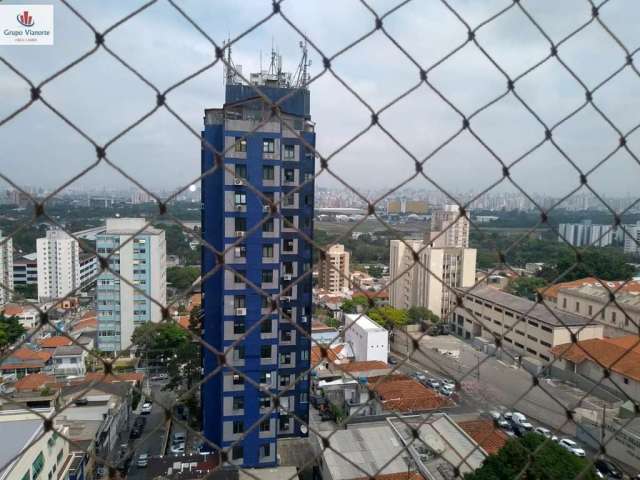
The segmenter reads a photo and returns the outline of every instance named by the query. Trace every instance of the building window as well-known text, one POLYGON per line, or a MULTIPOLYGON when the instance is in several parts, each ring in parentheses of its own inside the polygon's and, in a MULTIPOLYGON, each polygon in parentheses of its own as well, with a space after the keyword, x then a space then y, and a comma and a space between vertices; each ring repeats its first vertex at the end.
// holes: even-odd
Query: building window
POLYGON ((271 382, 271 372, 263 372, 260 374, 260 378, 259 383, 262 384, 270 384, 271 382))
POLYGON ((247 201, 246 197, 246 193, 242 192, 236 192, 234 195, 234 202, 236 206, 241 205, 246 205, 247 201))
POLYGON ((295 181, 295 169, 291 168, 286 168, 288 169, 284 169, 284 181, 286 182, 290 182, 290 183, 295 181))
MULTIPOLYGON (((269 432, 270 430, 270 419, 267 418, 260 422, 259 431, 262 432, 269 432)), ((265 408, 268 408, 270 404, 270 399, 267 397, 262 397, 268 399, 267 400, 267 407, 265 408)), ((259 406, 263 407, 262 401, 261 397, 261 405, 259 406)))
POLYGON ((240 246, 238 246, 234 247, 234 257, 237 258, 246 258, 246 246, 242 245, 240 246))
POLYGON ((267 443, 268 444, 263 444, 260 449, 260 455, 262 458, 266 457, 270 457, 270 455, 271 445, 267 443))
POLYGON ((287 160, 293 160, 295 157, 295 146, 293 145, 284 145, 284 159, 287 160))
POLYGON ((591 316, 593 315, 593 309, 592 305, 589 305, 588 308, 588 315, 591 316))
POLYGON ((262 270, 262 283, 272 283, 273 281, 273 270, 262 270))
POLYGON ((280 356, 280 363, 286 365, 290 364, 291 362, 291 353, 289 352, 285 352, 287 353, 281 353, 280 356))
POLYGON ((550 343, 540 340, 540 344, 546 347, 550 348, 552 345, 550 343))
POLYGON ((284 239, 283 242, 283 251, 286 252, 293 252, 294 248, 294 239, 284 239))
POLYGON ((261 345, 260 350, 260 356, 262 359, 266 359, 271 357, 272 351, 272 346, 270 345, 261 345))
POLYGON ((234 296, 234 308, 238 309, 239 308, 246 308, 246 297, 242 295, 238 295, 234 296))
POLYGON ((244 360, 245 356, 245 350, 244 346, 237 346, 239 347, 234 347, 233 352, 233 360, 244 360))
POLYGON ((280 341, 285 342, 290 342, 292 339, 292 334, 291 330, 281 330, 280 335, 280 341))
POLYGON ((580 312, 580 302, 576 302, 575 307, 575 312, 578 313, 580 312))
POLYGON ((275 167, 273 166, 263 166, 263 180, 269 181, 273 181, 275 178, 275 167))
POLYGON ((280 376, 280 383, 279 381, 280 387, 285 387, 289 385, 290 381, 290 375, 288 374, 284 374, 280 376))
POLYGON ((272 333, 272 323, 271 319, 263 319, 261 323, 261 333, 265 334, 269 334, 272 333))
POLYGON ((244 397, 240 396, 234 396, 233 399, 233 410, 240 410, 244 409, 244 397))
POLYGON ((300 351, 300 360, 301 360, 305 361, 309 359, 309 350, 305 350, 307 349, 300 351))
POLYGON ((233 374, 233 378, 232 376, 233 381, 233 385, 243 385, 244 383, 244 377, 238 374, 233 374))
POLYGON ((246 152, 247 145, 246 138, 240 137, 235 137, 234 150, 236 152, 246 152))
POLYGON ((629 379, 625 377, 624 379, 623 377, 624 384, 629 384, 629 379))
POLYGON ((617 312, 613 311, 611 313, 611 321, 612 323, 616 323, 617 312))
POLYGON ((234 283, 238 284, 240 283, 244 283, 244 277, 246 274, 246 272, 242 271, 236 271, 238 272, 234 272, 234 283))
POLYGON ((273 219, 269 219, 262 224, 262 231, 266 233, 273 233, 274 231, 274 221, 273 219))
POLYGON ((263 153, 267 153, 271 154, 275 152, 275 140, 273 139, 264 139, 263 142, 263 153))
POLYGON ((238 178, 243 179, 247 179, 247 169, 246 165, 242 164, 236 164, 235 167, 235 177, 238 178))
POLYGON ((262 255, 263 257, 272 258, 274 255, 274 251, 273 244, 267 244, 262 246, 262 255))
POLYGON ((234 460, 238 460, 243 458, 243 447, 240 445, 235 445, 232 449, 232 459, 234 460))
POLYGON ((566 308, 567 306, 567 299, 565 298, 563 298, 563 302, 562 304, 563 308, 566 308))
POLYGON ((242 217, 235 217, 234 222, 235 220, 235 232, 246 232, 247 228, 247 223, 246 218, 242 217))
POLYGON ((244 334, 246 329, 245 328, 245 324, 244 320, 235 320, 234 323, 233 331, 234 335, 244 334))
POLYGON ((244 422, 241 420, 234 420, 233 423, 233 433, 236 434, 240 434, 244 432, 244 422))
POLYGON ((285 215, 284 218, 283 227, 286 228, 295 228, 294 220, 294 216, 290 215, 285 215))

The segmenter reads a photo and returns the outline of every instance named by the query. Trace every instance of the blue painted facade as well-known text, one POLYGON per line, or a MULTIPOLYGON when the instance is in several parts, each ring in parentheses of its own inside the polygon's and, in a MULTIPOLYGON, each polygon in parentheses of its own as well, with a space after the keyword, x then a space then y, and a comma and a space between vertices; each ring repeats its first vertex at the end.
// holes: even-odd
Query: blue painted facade
MULTIPOLYGON (((225 359, 234 366, 221 366, 218 358, 204 347, 203 354, 204 376, 219 368, 219 372, 202 386, 203 430, 209 440, 225 449, 235 445, 228 453, 229 460, 246 467, 268 467, 277 464, 276 440, 281 437, 306 436, 306 429, 282 410, 288 410, 307 423, 308 411, 310 340, 291 325, 286 315, 310 336, 311 326, 311 273, 298 282, 290 293, 281 293, 305 272, 312 269, 312 249, 297 232, 283 227, 285 222, 276 214, 272 216, 262 198, 250 190, 248 183, 280 203, 278 210, 310 238, 313 232, 314 181, 300 188, 304 181, 314 176, 314 156, 295 135, 285 133, 279 120, 252 131, 269 107, 257 100, 253 88, 241 85, 227 85, 224 108, 206 110, 203 140, 218 151, 229 149, 222 160, 231 173, 219 168, 202 179, 202 234, 205 241, 220 251, 228 250, 222 260, 205 247, 202 254, 203 278, 215 268, 219 269, 203 283, 203 339, 219 351, 230 349, 225 359), (245 282, 234 280, 234 270, 273 297, 281 296, 279 305, 287 314, 269 313, 269 301, 245 282), (268 396, 262 396, 258 388, 242 377, 247 377, 275 394, 295 385, 279 400, 284 409, 273 411, 268 396), (261 222, 273 218, 273 232, 263 226, 250 230, 261 222)), ((315 147, 315 135, 309 113, 309 92, 303 89, 281 104, 283 115, 307 143, 315 147)), ((292 89, 259 86, 260 90, 274 101, 290 93, 292 89)), ((215 165, 212 150, 202 147, 202 173, 208 172, 215 165)))

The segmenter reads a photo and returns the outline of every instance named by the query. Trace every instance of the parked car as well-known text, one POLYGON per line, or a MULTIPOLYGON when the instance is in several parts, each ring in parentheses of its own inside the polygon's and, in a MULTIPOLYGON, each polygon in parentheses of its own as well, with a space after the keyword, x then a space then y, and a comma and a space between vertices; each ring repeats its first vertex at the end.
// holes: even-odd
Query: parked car
POLYGON ((442 384, 445 386, 447 386, 454 390, 455 390, 456 386, 456 381, 455 381, 451 379, 445 379, 442 379, 442 384))
POLYGON ((134 426, 141 428, 139 429, 144 429, 144 428, 146 424, 146 417, 144 416, 138 416, 134 421, 134 426))
POLYGON ((321 421, 332 421, 335 419, 333 414, 332 414, 330 410, 327 409, 322 411, 321 410, 320 415, 321 421))
POLYGON ((526 431, 533 431, 533 425, 527 420, 526 416, 521 413, 517 412, 512 412, 511 416, 510 421, 522 429, 526 431))
POLYGON ((439 380, 434 378, 431 378, 426 381, 427 386, 433 389, 437 389, 436 390, 440 387, 441 384, 439 380))
POLYGON ((151 413, 152 409, 153 406, 151 402, 147 401, 145 402, 144 402, 141 408, 141 415, 146 415, 151 413))
POLYGON ((537 427, 533 430, 537 433, 553 441, 557 441, 558 437, 552 433, 549 429, 542 427, 537 427))
POLYGON ((134 426, 131 431, 130 434, 129 438, 131 439, 135 439, 140 437, 141 435, 141 429, 138 427, 134 426))
POLYGON ((137 466, 142 468, 148 466, 149 458, 149 457, 148 453, 143 453, 138 456, 138 458, 136 464, 137 466))
POLYGON ((511 420, 513 413, 513 412, 508 411, 503 414, 503 417, 507 420, 511 420))
POLYGON ((496 420, 496 425, 500 428, 506 431, 514 433, 513 432, 513 428, 510 422, 503 418, 498 418, 500 419, 496 420))
POLYGON ((449 385, 442 385, 439 390, 439 391, 442 395, 447 397, 451 396, 454 392, 455 391, 454 388, 449 385))
POLYGON ((615 466, 611 462, 604 459, 599 459, 595 461, 594 465, 596 472, 600 474, 601 478, 610 479, 614 479, 618 480, 623 478, 623 475, 620 469, 615 466))
POLYGON ((564 438, 557 443, 561 446, 570 452, 579 457, 585 457, 585 451, 574 441, 570 439, 564 438))
POLYGON ((393 365, 397 365, 398 363, 397 359, 395 357, 389 356, 388 359, 388 364, 393 365))
POLYGON ((495 423, 496 422, 504 417, 502 415, 502 413, 498 411, 490 411, 489 414, 495 423))
POLYGON ((420 372, 416 372, 412 374, 413 378, 414 378, 421 383, 423 383, 427 381, 427 376, 420 372))
POLYGON ((176 455, 185 453, 185 445, 184 441, 179 443, 175 443, 171 445, 170 451, 171 453, 176 455))
POLYGON ((172 441, 173 444, 184 443, 186 442, 186 432, 182 431, 183 432, 174 432, 173 436, 172 441))

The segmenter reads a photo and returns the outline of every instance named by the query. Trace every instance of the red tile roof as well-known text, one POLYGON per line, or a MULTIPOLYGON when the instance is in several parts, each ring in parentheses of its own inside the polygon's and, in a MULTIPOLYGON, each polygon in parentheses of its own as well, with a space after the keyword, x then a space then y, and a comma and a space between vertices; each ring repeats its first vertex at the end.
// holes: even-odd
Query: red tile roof
POLYGON ((71 331, 77 331, 87 329, 97 329, 97 317, 88 317, 80 320, 72 326, 71 331))
POLYGON ((453 405, 452 401, 440 395, 434 391, 425 387, 418 382, 404 375, 389 375, 391 376, 373 377, 369 377, 369 383, 377 394, 385 410, 403 412, 411 412, 432 410, 453 405))
POLYGON ((357 361, 336 366, 341 370, 347 372, 358 372, 376 370, 385 370, 391 368, 387 363, 380 361, 357 361))
POLYGON ((188 329, 190 324, 190 316, 186 315, 181 315, 177 317, 176 322, 182 327, 186 329, 188 329))
MULTIPOLYGON (((343 350, 344 346, 343 345, 339 345, 334 347, 328 348, 326 350, 327 360, 332 363, 338 360, 338 354, 343 350)), ((311 365, 315 366, 320 363, 323 359, 322 354, 321 347, 317 346, 313 346, 311 349, 311 365)))
POLYGON ((36 391, 40 389, 46 385, 52 385, 56 384, 56 379, 54 376, 41 373, 36 373, 27 375, 18 380, 14 386, 17 391, 36 391))
POLYGON ((640 337, 633 335, 612 339, 608 338, 600 339, 592 339, 578 342, 574 344, 570 343, 559 345, 553 348, 552 352, 555 356, 578 364, 586 360, 594 362, 619 374, 640 382, 640 337))
POLYGON ((51 352, 43 351, 37 351, 22 347, 16 350, 8 358, 14 357, 23 360, 38 360, 44 362, 48 361, 51 358, 52 354, 51 352))
POLYGON ((472 420, 468 421, 458 422, 458 425, 477 443, 489 454, 497 453, 506 443, 508 439, 507 435, 503 432, 495 427, 492 421, 486 420, 472 420))
POLYGON ((374 299, 385 300, 389 300, 389 292, 385 289, 386 290, 374 291, 368 291, 366 290, 362 291, 358 290, 353 294, 353 298, 360 297, 364 297, 374 299))
POLYGON ((24 312, 24 307, 20 305, 14 304, 9 304, 11 303, 7 304, 6 304, 3 311, 4 315, 8 317, 20 315, 24 312))
POLYGON ((81 320, 89 318, 94 318, 97 316, 97 312, 94 310, 88 310, 82 315, 81 320))
POLYGON ((43 348, 52 348, 54 349, 60 346, 67 346, 72 345, 72 341, 65 336, 55 336, 42 339, 37 343, 43 348))
POLYGON ((616 293, 640 293, 640 281, 630 281, 626 282, 622 281, 601 281, 593 277, 589 277, 581 279, 568 282, 558 283, 546 289, 539 289, 539 291, 546 299, 557 300, 558 293, 562 289, 574 289, 589 285, 597 287, 604 288, 602 284, 604 283, 607 287, 613 291, 619 288, 616 293))

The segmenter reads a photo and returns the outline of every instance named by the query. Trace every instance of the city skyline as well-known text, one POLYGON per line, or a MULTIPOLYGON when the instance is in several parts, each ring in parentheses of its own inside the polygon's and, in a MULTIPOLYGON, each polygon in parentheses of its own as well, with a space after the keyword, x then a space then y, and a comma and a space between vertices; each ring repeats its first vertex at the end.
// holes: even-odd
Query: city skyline
MULTIPOLYGON (((155 107, 155 93, 102 50, 44 87, 41 95, 102 144, 155 107)), ((107 45, 163 90, 211 62, 214 48, 169 5, 159 4, 146 9, 106 37, 107 45), (158 39, 154 35, 160 28, 171 41, 158 39), (169 73, 163 64, 171 57, 173 67, 169 73)), ((0 128, 0 141, 12 139, 2 154, 2 173, 18 184, 43 184, 52 189, 64 183, 95 161, 95 149, 38 102, 0 128), (31 161, 18 149, 29 136, 31 161), (55 162, 56 170, 45 168, 55 162)), ((151 190, 169 190, 194 183, 199 174, 199 141, 163 108, 111 146, 107 153, 111 160, 151 190)), ((378 110, 418 83, 418 69, 379 31, 331 63, 335 74, 378 110)), ((425 84, 378 116, 381 124, 406 148, 421 160, 461 127, 461 118, 425 84)), ((385 18, 384 27, 423 66, 431 65, 455 46, 464 43, 467 34, 461 22, 441 5, 418 6, 410 4, 385 18), (420 33, 426 25, 430 35, 420 33)), ((384 184, 391 188, 415 173, 412 159, 376 127, 329 161, 330 168, 343 180, 361 190, 384 184)), ((466 116, 505 91, 506 80, 476 47, 468 45, 428 75, 429 81, 466 116)), ((425 173, 443 188, 481 191, 502 178, 502 165, 466 131, 425 164, 425 173)), ((317 1, 283 5, 282 9, 328 56, 370 30, 374 17, 361 5, 333 5, 330 10, 317 1), (331 15, 332 30, 319 27, 331 15)), ((324 129, 317 150, 326 157, 370 124, 370 112, 328 72, 313 82, 312 107, 324 129)), ((508 164, 544 138, 544 130, 511 94, 470 120, 472 128, 508 164)), ((477 39, 513 78, 548 55, 548 43, 523 15, 515 10, 490 27, 478 30, 477 39)), ((550 61, 515 83, 517 94, 551 126, 584 103, 584 89, 556 62, 550 61)), ((57 37, 55 54, 43 58, 33 49, 7 50, 6 60, 37 82, 85 52, 94 42, 93 36, 66 7, 56 6, 57 37)), ((554 140, 584 172, 593 167, 618 145, 619 135, 588 105, 554 132, 554 140)), ((588 27, 559 49, 563 59, 592 89, 624 63, 624 52, 596 26, 588 27)), ((579 173, 548 142, 511 170, 512 179, 528 192, 544 192, 561 197, 580 185, 579 173)), ((280 49, 286 70, 294 71, 299 61, 298 36, 285 22, 269 21, 233 46, 233 60, 247 72, 267 63, 271 44, 280 49)), ((249 27, 260 14, 269 15, 271 6, 252 1, 241 6, 222 1, 214 13, 194 2, 183 7, 218 43, 249 27), (225 32, 216 27, 223 18, 225 32)), ((221 104, 223 93, 223 68, 219 64, 167 95, 167 101, 196 133, 201 123, 200 103, 221 104)), ((593 96, 598 106, 624 133, 634 127, 634 94, 622 104, 612 89, 635 92, 637 77, 626 68, 593 96)), ((607 195, 632 193, 640 166, 621 149, 589 177, 596 191, 607 195)), ((590 10, 583 3, 567 2, 560 7, 526 6, 555 42, 589 18, 590 10), (559 15, 558 7, 574 14, 559 15)), ((3 65, 0 92, 8 101, 0 110, 2 119, 22 105, 30 89, 3 65)), ((134 6, 83 3, 81 13, 98 20, 95 27, 102 29, 126 15, 134 6)), ((99 166, 68 187, 133 184, 106 165, 99 166)), ((478 7, 464 2, 453 3, 472 27, 508 3, 496 1, 478 7)), ((633 34, 633 25, 618 14, 621 7, 614 4, 602 8, 601 14, 623 41, 633 34)), ((311 46, 311 77, 322 72, 322 58, 311 46)), ((319 186, 338 184, 325 172, 316 179, 319 186)), ((423 178, 412 181, 409 186, 434 187, 423 178)), ((637 141, 632 134, 626 144, 633 150, 637 141)), ((374 2, 373 7, 383 12, 387 4, 374 2)))

